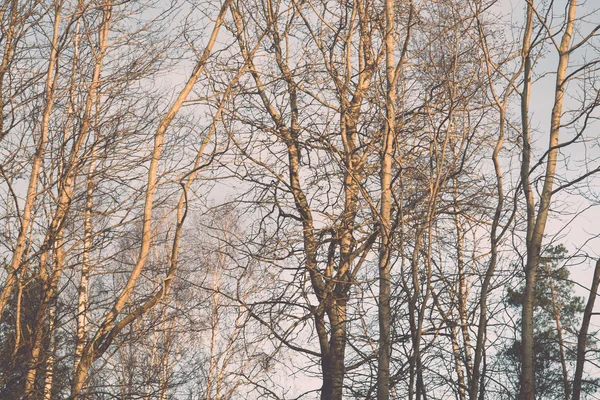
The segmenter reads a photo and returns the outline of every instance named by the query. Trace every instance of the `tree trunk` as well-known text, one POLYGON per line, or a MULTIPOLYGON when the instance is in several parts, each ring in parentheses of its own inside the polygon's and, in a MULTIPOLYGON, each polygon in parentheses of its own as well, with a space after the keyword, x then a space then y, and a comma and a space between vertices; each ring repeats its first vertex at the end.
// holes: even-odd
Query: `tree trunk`
POLYGON ((393 146, 395 135, 395 100, 396 96, 395 83, 395 70, 394 51, 395 47, 394 28, 394 0, 386 0, 385 4, 386 26, 385 38, 386 44, 386 70, 387 84, 386 107, 386 125, 383 133, 380 172, 381 185, 380 218, 379 224, 380 228, 379 271, 379 305, 378 309, 379 323, 379 338, 377 384, 377 400, 389 400, 391 343, 390 320, 391 316, 390 303, 391 281, 391 204, 392 200, 391 187, 393 146))
POLYGON ((559 351, 562 371, 563 384, 564 396, 564 400, 569 400, 571 393, 565 354, 565 343, 563 337, 563 331, 560 317, 562 305, 558 303, 559 299, 557 298, 557 294, 555 290, 551 269, 549 265, 546 265, 551 292, 552 306, 552 313, 554 318, 558 340, 559 351))
POLYGON ((582 387, 583 371, 585 360, 589 326, 594 307, 595 301, 598 294, 598 289, 600 282, 600 259, 596 263, 593 278, 587 303, 585 308, 581 327, 578 335, 577 350, 576 368, 573 383, 573 391, 572 400, 580 400, 581 396, 582 387))
POLYGON ((50 306, 48 315, 49 323, 48 321, 49 340, 48 351, 45 368, 45 377, 43 393, 43 400, 51 400, 54 380, 54 367, 56 348, 56 335, 55 331, 56 315, 56 304, 54 300, 50 306))
MULTIPOLYGON (((523 300, 521 333, 522 339, 522 363, 521 386, 518 400, 535 400, 535 379, 533 341, 534 322, 533 313, 535 298, 535 291, 543 237, 550 207, 558 153, 559 135, 565 86, 565 79, 570 55, 569 48, 574 26, 577 0, 571 0, 568 6, 566 25, 558 50, 559 60, 556 72, 556 83, 553 109, 551 115, 550 135, 548 149, 545 174, 536 217, 534 224, 531 208, 533 208, 531 193, 526 193, 528 209, 527 246, 527 256, 525 270, 526 282, 523 300)), ((521 172, 522 180, 525 190, 529 187, 529 166, 527 162, 530 158, 529 137, 524 134, 529 132, 528 119, 528 94, 530 86, 530 76, 527 69, 531 67, 529 38, 533 15, 533 4, 528 2, 528 19, 523 52, 525 59, 525 80, 522 104, 522 112, 524 135, 523 163, 521 172)))
POLYGON ((323 355, 321 361, 323 377, 323 383, 321 393, 321 400, 343 400, 343 382, 345 371, 345 363, 346 329, 346 300, 338 297, 333 303, 327 312, 331 325, 331 330, 329 344, 328 346, 329 350, 327 354, 323 355))

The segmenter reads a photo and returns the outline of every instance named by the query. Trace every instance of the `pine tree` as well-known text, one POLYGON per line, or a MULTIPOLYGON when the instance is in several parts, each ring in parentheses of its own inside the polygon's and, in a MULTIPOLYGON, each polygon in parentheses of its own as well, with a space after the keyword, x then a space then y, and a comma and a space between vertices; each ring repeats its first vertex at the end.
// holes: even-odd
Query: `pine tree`
MULTIPOLYGON (((565 264, 567 253, 566 247, 559 245, 547 247, 542 255, 536 289, 536 295, 534 307, 534 319, 536 323, 534 333, 535 373, 535 398, 542 400, 569 399, 576 356, 577 331, 584 308, 584 298, 574 295, 574 283, 569 279, 570 273, 565 264)), ((521 367, 522 348, 521 341, 517 339, 507 344, 500 356, 500 362, 509 365, 505 370, 510 375, 508 380, 518 387, 521 367)), ((509 312, 519 315, 524 291, 524 282, 515 289, 508 288, 505 299, 509 312)), ((594 392, 599 379, 587 379, 586 392, 594 392)), ((520 326, 520 320, 516 320, 516 327, 520 326)))

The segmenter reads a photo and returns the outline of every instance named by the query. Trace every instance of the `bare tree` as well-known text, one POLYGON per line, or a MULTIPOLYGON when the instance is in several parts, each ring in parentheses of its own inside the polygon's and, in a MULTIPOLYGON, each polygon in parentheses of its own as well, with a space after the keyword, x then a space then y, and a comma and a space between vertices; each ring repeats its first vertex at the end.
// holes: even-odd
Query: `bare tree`
MULTIPOLYGON (((523 304, 521 333, 523 345, 523 366, 519 398, 533 400, 535 395, 534 391, 533 314, 533 305, 535 301, 535 289, 544 236, 553 198, 556 193, 589 176, 597 170, 589 171, 584 175, 573 180, 566 180, 556 188, 554 182, 557 177, 557 165, 560 151, 583 135, 586 126, 575 132, 574 138, 561 143, 560 138, 561 128, 572 125, 576 121, 586 116, 597 104, 597 99, 585 101, 580 110, 567 113, 563 112, 568 84, 575 79, 580 79, 595 70, 596 60, 572 67, 571 60, 572 55, 593 38, 599 27, 593 27, 590 33, 574 42, 575 27, 578 22, 576 16, 578 5, 576 0, 567 3, 562 23, 556 28, 550 25, 548 14, 538 8, 531 2, 527 2, 526 23, 524 32, 522 54, 524 67, 523 72, 523 88, 521 92, 521 116, 523 145, 521 171, 521 183, 527 206, 527 215, 526 244, 527 248, 525 268, 526 284, 523 304), (548 145, 542 157, 532 166, 533 160, 530 117, 530 99, 534 67, 534 50, 548 40, 557 53, 556 79, 550 120, 548 145), (544 168, 541 190, 536 204, 533 190, 534 182, 532 174, 539 167, 544 168), (539 26, 537 35, 533 35, 534 23, 539 26), (568 114, 573 114, 572 119, 566 120, 568 114), (560 34, 560 43, 554 39, 560 34), (571 67, 574 71, 569 72, 571 67)), ((552 11, 555 6, 549 5, 548 11, 552 11)))

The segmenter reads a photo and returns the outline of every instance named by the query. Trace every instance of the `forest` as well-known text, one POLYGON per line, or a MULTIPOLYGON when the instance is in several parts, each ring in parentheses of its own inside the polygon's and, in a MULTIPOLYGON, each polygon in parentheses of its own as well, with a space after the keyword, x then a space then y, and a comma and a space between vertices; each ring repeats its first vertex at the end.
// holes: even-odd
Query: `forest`
POLYGON ((587 0, 3 0, 0 13, 0 400, 98 399, 217 400, 253 399, 552 400, 600 399, 600 228, 600 2, 587 0))

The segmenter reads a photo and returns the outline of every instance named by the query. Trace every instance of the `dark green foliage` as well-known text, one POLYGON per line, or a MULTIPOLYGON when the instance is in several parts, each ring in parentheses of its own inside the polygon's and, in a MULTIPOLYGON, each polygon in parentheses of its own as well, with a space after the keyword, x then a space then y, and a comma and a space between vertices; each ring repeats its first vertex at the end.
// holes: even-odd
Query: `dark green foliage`
MULTIPOLYGON (((574 295, 574 284, 569 278, 570 273, 564 262, 568 253, 563 245, 547 247, 542 256, 536 288, 536 296, 534 308, 534 319, 535 387, 536 399, 544 400, 565 399, 565 394, 561 356, 561 334, 569 388, 571 387, 576 356, 577 333, 584 308, 584 299, 574 295), (558 322, 558 326, 556 315, 559 315, 558 322)), ((513 385, 517 388, 521 367, 521 341, 517 339, 506 345, 500 356, 500 362, 508 364, 506 370, 513 385)), ((505 301, 510 313, 517 317, 515 329, 520 325, 520 311, 525 283, 520 283, 517 287, 507 289, 505 301)), ((600 379, 587 379, 584 385, 584 391, 593 393, 600 379)))

